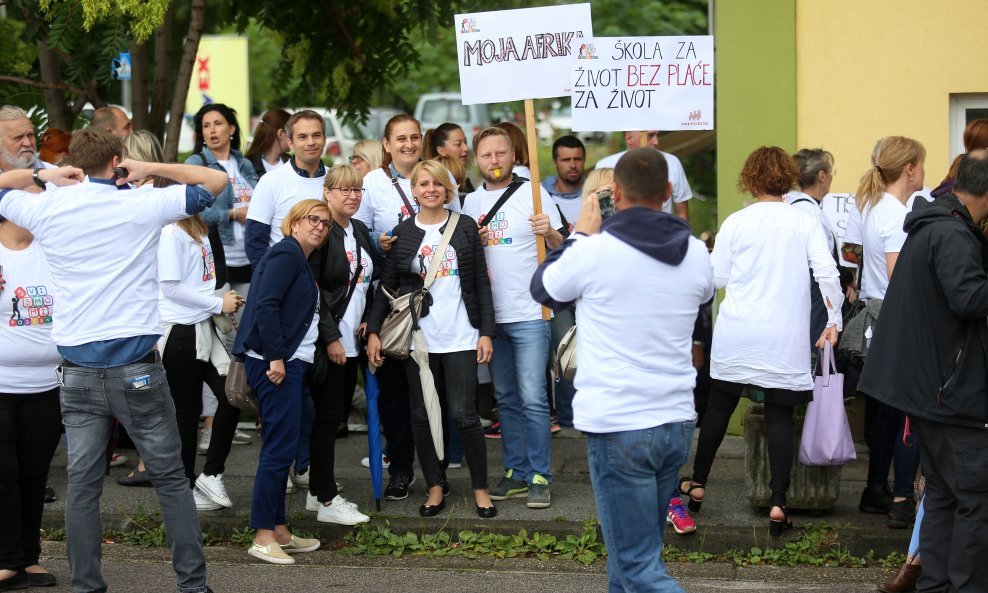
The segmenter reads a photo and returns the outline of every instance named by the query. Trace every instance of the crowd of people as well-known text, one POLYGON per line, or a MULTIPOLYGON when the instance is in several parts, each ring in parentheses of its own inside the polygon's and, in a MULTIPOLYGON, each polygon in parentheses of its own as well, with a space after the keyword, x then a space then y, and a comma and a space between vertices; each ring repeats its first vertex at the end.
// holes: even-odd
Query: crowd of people
POLYGON ((0 519, 0 591, 56 583, 40 562, 40 527, 48 470, 63 430, 69 455, 66 518, 72 586, 77 592, 106 590, 100 568, 99 500, 114 441, 125 430, 142 458, 121 484, 153 486, 158 497, 181 593, 209 592, 197 513, 235 506, 222 479, 242 414, 227 398, 225 380, 233 357, 241 361, 258 403, 261 443, 251 505, 252 557, 276 564, 293 564, 293 555, 319 549, 320 541, 292 534, 286 524, 285 494, 304 488, 307 508, 319 521, 354 526, 371 518, 343 496, 335 471, 335 438, 345 428, 358 378, 369 369, 380 387, 378 410, 387 448, 387 500, 405 500, 415 482, 415 455, 424 478, 422 517, 441 515, 450 489, 446 471, 466 461, 478 517, 494 518, 502 501, 522 498, 530 510, 552 507, 552 431, 580 431, 586 439, 595 499, 607 547, 610 588, 615 591, 680 591, 659 556, 664 525, 692 534, 729 420, 743 395, 757 395, 764 405, 771 479, 768 528, 774 537, 792 526, 788 511, 795 410, 813 398, 812 353, 864 318, 866 326, 841 365, 867 398, 866 437, 871 456, 860 512, 888 514, 888 527, 915 529, 908 562, 881 591, 912 591, 952 583, 956 591, 980 591, 987 582, 976 528, 986 523, 983 477, 988 474, 985 351, 988 303, 981 223, 988 211, 988 124, 971 123, 962 154, 939 189, 923 193, 925 151, 918 141, 896 136, 880 139, 857 192, 857 213, 840 241, 819 207, 835 176, 833 156, 821 149, 758 148, 748 155, 737 188, 757 201, 724 220, 712 250, 690 232, 688 203, 692 195, 681 161, 659 149, 659 133, 625 132, 627 150, 601 160, 588 172, 586 148, 575 136, 561 136, 551 147, 555 173, 533 187, 525 133, 507 121, 468 136, 453 122, 426 131, 407 113, 390 118, 380 139, 359 141, 346 164, 324 165, 325 120, 312 110, 265 112, 246 151, 235 110, 210 103, 194 114, 195 148, 184 164, 164 163, 157 138, 133 127, 119 108, 97 109, 90 126, 70 135, 46 131, 40 156, 31 120, 18 107, 0 107, 0 315, 9 322, 0 327, 0 500, 15 510, 0 519), (423 294, 410 358, 385 357, 382 336, 393 297, 423 294), (575 379, 555 370, 556 349, 575 324, 579 329, 575 379), (486 447, 499 438, 505 464, 499 480, 490 485, 486 447), (927 497, 917 505, 913 488, 922 457, 927 497), (680 478, 696 429, 700 431, 692 472, 680 478), (716 322, 709 328, 714 290, 725 289, 716 322), (471 155, 483 181, 476 186, 467 173, 471 155), (656 323, 641 324, 641 311, 655 311, 656 323), (540 264, 536 243, 544 243, 550 255, 540 264), (431 401, 441 414, 438 439, 431 401), (482 403, 492 383, 494 405, 482 403))

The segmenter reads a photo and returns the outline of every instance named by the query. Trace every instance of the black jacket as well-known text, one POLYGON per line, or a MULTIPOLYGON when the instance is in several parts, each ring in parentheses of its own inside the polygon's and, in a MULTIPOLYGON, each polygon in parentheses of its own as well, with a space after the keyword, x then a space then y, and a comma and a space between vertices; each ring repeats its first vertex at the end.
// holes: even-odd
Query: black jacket
MULTIPOLYGON (((319 343, 324 346, 342 338, 337 319, 343 315, 343 302, 349 289, 351 267, 344 246, 344 229, 334 222, 326 242, 322 248, 313 252, 308 260, 320 289, 320 302, 319 343)), ((361 257, 371 259, 373 266, 373 280, 378 278, 381 265, 376 252, 371 246, 367 226, 359 220, 351 219, 350 222, 355 240, 361 251, 361 257)), ((366 321, 373 298, 373 290, 367 290, 367 302, 362 320, 366 321)))
MULTIPOLYGON (((486 261, 476 222, 469 217, 461 215, 449 243, 456 252, 458 263, 462 297, 471 325, 479 330, 480 335, 493 337, 495 333, 495 320, 492 294, 486 261)), ((419 274, 411 272, 411 264, 425 235, 425 231, 416 226, 414 217, 401 222, 393 231, 393 235, 398 237, 388 253, 383 266, 381 281, 368 318, 367 333, 379 333, 381 324, 389 312, 389 300, 382 292, 385 287, 404 295, 423 287, 423 280, 419 274)), ((431 295, 423 301, 422 317, 427 316, 431 295)), ((439 229, 445 232, 446 224, 439 229)))
POLYGON ((932 201, 917 200, 913 210, 906 216, 904 227, 908 235, 897 261, 874 333, 868 357, 859 382, 859 390, 913 416, 946 424, 988 428, 988 273, 988 243, 964 205, 951 193, 932 201))

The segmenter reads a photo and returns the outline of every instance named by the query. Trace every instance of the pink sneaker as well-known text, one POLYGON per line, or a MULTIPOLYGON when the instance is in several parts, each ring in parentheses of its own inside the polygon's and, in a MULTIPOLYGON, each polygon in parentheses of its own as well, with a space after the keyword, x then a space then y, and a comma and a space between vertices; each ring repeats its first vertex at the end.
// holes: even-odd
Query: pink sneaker
POLYGON ((669 500, 667 515, 667 523, 671 524, 677 534, 687 534, 695 532, 697 527, 695 522, 690 516, 686 507, 683 503, 681 497, 674 497, 669 500))

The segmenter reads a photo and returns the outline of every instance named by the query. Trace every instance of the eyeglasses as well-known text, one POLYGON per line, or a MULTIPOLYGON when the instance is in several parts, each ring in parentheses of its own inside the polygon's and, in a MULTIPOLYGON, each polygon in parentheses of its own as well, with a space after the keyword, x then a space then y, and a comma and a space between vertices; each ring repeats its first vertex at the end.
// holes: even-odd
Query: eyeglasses
POLYGON ((324 230, 330 230, 332 225, 332 221, 327 219, 322 219, 315 215, 306 215, 306 219, 311 226, 316 227, 321 225, 324 230))
POLYGON ((363 161, 365 160, 362 156, 358 155, 351 155, 348 159, 348 160, 350 164, 354 164, 359 161, 363 161))
POLYGON ((335 187, 329 189, 335 189, 339 191, 343 197, 349 197, 353 193, 357 197, 361 197, 363 192, 364 192, 364 188, 335 187))

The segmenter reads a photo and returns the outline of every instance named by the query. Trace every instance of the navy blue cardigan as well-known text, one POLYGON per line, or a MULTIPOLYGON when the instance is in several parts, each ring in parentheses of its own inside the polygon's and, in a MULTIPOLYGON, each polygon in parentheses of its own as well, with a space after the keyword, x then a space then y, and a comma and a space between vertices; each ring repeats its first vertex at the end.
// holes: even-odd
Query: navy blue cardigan
POLYGON ((294 354, 312 323, 318 299, 318 290, 316 282, 300 244, 293 237, 287 237, 270 248, 254 269, 251 280, 250 290, 233 349, 233 354, 242 358, 249 349, 263 356, 264 360, 287 360, 294 354))

